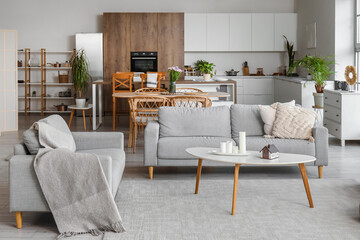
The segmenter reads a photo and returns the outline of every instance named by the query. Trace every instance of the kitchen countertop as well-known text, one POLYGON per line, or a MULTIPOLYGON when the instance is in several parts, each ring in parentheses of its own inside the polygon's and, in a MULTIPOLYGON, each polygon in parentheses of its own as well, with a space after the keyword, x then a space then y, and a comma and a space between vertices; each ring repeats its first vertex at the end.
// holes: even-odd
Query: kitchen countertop
POLYGON ((236 82, 235 80, 229 79, 225 81, 218 81, 214 80, 206 81, 200 79, 196 79, 194 80, 180 80, 176 81, 176 84, 219 84, 230 83, 235 84, 236 82))

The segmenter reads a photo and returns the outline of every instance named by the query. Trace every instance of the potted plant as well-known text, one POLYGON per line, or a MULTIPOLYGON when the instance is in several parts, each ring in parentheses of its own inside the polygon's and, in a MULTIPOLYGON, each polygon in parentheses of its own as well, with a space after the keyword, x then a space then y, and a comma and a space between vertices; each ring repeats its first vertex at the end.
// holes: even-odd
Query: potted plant
POLYGON ((76 103, 77 107, 84 107, 86 102, 86 99, 81 97, 86 89, 87 89, 89 81, 91 78, 88 68, 88 63, 86 55, 84 49, 79 49, 81 50, 76 51, 71 59, 72 75, 74 87, 76 94, 76 103))
POLYGON ((295 57, 295 51, 293 50, 294 46, 294 44, 293 42, 289 42, 286 36, 284 34, 283 36, 286 41, 287 50, 288 54, 288 64, 289 64, 287 72, 287 76, 291 77, 293 76, 293 72, 295 69, 295 65, 294 61, 295 57))
POLYGON ((334 71, 331 70, 331 66, 336 63, 332 60, 332 57, 322 57, 306 55, 304 58, 297 61, 295 63, 296 69, 300 66, 306 68, 311 75, 312 75, 312 79, 315 83, 316 94, 315 92, 313 93, 315 104, 315 106, 319 107, 323 107, 324 106, 323 95, 323 91, 326 85, 326 81, 327 81, 330 75, 334 74, 334 71))
POLYGON ((204 82, 205 81, 209 81, 210 79, 213 75, 213 70, 215 66, 213 63, 209 63, 209 62, 203 60, 199 60, 196 64, 197 65, 196 69, 203 73, 204 82))
POLYGON ((170 79, 170 83, 169 92, 171 93, 175 93, 176 91, 176 82, 183 71, 177 66, 173 67, 169 67, 168 70, 170 79))

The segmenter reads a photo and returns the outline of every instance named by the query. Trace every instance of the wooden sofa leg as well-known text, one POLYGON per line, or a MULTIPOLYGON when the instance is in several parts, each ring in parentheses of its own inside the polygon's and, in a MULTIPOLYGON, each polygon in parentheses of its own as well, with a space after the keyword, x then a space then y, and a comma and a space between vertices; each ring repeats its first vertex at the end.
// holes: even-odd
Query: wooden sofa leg
POLYGON ((323 166, 318 166, 318 172, 319 178, 322 178, 323 176, 323 166))
POLYGON ((22 212, 15 212, 16 222, 16 227, 19 229, 23 228, 22 227, 22 212))
POLYGON ((149 179, 153 179, 153 166, 149 166, 148 169, 149 175, 149 179))

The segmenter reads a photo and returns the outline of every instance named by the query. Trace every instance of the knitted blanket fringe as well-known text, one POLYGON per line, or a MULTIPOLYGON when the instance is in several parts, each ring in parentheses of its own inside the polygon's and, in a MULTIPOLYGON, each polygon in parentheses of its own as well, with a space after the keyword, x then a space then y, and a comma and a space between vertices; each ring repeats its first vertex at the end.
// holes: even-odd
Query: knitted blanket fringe
POLYGON ((109 225, 94 229, 92 229, 87 232, 65 232, 60 234, 57 238, 58 239, 62 239, 64 238, 76 236, 76 235, 87 234, 89 233, 94 236, 98 236, 105 233, 106 232, 110 232, 121 233, 126 232, 121 221, 114 223, 109 225))

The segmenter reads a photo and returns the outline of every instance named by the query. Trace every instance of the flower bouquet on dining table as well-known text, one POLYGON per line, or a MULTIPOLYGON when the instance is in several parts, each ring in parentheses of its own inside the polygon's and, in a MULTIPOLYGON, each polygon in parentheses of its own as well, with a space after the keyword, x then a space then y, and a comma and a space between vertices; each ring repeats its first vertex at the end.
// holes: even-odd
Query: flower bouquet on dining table
POLYGON ((181 69, 177 66, 173 67, 169 67, 168 70, 170 79, 170 83, 169 92, 171 93, 175 93, 176 91, 176 82, 180 76, 183 71, 182 69, 181 69))

